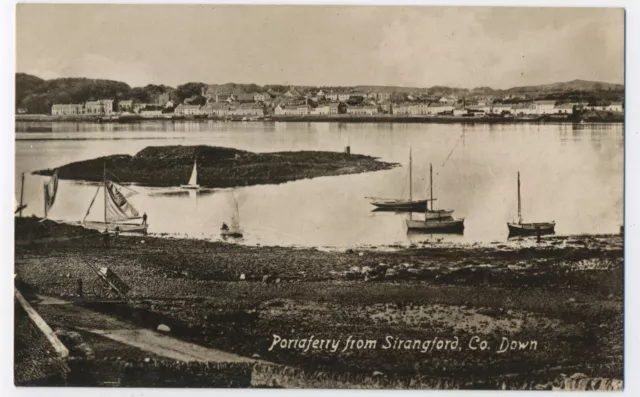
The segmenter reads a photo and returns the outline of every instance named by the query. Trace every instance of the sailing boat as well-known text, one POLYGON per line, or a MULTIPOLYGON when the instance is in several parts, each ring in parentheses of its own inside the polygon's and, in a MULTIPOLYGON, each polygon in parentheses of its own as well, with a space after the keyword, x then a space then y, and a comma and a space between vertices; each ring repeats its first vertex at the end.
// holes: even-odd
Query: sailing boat
MULTIPOLYGON (((147 234, 148 224, 127 222, 138 219, 143 219, 139 215, 138 211, 127 201, 127 197, 120 190, 121 187, 107 178, 106 167, 103 172, 103 182, 99 185, 83 219, 80 224, 87 228, 102 231, 106 230, 113 231, 117 228, 120 232, 139 233, 147 234), (90 213, 92 207, 101 188, 104 188, 104 216, 103 221, 92 221, 86 219, 90 213)), ((133 194, 137 193, 130 189, 133 194)))
POLYGON ((235 211, 231 219, 231 225, 225 229, 224 224, 221 230, 221 236, 224 238, 230 237, 235 238, 242 238, 243 236, 242 229, 241 231, 240 226, 239 209, 238 202, 234 193, 234 199, 235 211))
POLYGON ((430 163, 430 199, 426 201, 431 202, 431 208, 425 207, 425 220, 419 220, 407 219, 406 224, 409 231, 429 232, 448 233, 462 233, 464 229, 464 218, 455 219, 451 216, 454 210, 435 210, 434 207, 435 198, 433 198, 433 181, 432 166, 430 163))
POLYGON ((197 175, 198 177, 197 168, 197 162, 194 158, 194 164, 190 178, 188 184, 184 185, 181 185, 181 188, 186 189, 190 189, 197 190, 201 187, 197 184, 197 175))
MULTIPOLYGON (((409 199, 398 199, 386 198, 366 197, 372 200, 371 204, 377 207, 378 210, 407 212, 414 211, 422 212, 428 207, 427 204, 429 200, 425 199, 419 200, 412 200, 412 157, 411 150, 410 148, 409 161, 409 199)), ((454 212, 450 211, 447 215, 444 210, 440 213, 430 213, 429 216, 436 216, 436 218, 444 215, 449 216, 454 212)))
POLYGON ((518 200, 518 222, 508 222, 507 225, 509 229, 509 236, 520 235, 555 234, 555 221, 548 222, 528 223, 522 222, 521 207, 520 180, 520 173, 518 172, 517 182, 518 200))

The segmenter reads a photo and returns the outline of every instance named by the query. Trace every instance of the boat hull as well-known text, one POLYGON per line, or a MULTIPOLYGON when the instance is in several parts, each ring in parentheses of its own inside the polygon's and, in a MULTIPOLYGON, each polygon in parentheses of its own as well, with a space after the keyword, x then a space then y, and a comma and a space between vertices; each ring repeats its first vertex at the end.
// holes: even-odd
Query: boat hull
POLYGON ((234 231, 221 231, 221 236, 224 238, 241 238, 243 237, 243 233, 242 232, 234 231))
POLYGON ((183 189, 194 190, 199 190, 200 188, 200 186, 198 185, 181 185, 182 190, 183 189))
POLYGON ((537 223, 509 223, 507 224, 509 231, 509 236, 530 235, 542 235, 555 234, 555 222, 539 222, 537 223))
POLYGON ((145 225, 129 223, 109 223, 94 221, 86 221, 79 224, 86 228, 94 230, 103 231, 106 229, 111 232, 115 231, 117 226, 120 232, 132 233, 136 233, 147 234, 148 224, 145 225))
POLYGON ((403 201, 398 201, 391 200, 387 201, 372 201, 371 204, 375 206, 377 209, 385 211, 403 211, 407 212, 411 211, 416 212, 421 212, 425 210, 427 204, 427 200, 403 201))
POLYGON ((464 230, 464 219, 451 219, 449 220, 406 220, 406 224, 409 232, 432 233, 443 233, 462 234, 464 230))

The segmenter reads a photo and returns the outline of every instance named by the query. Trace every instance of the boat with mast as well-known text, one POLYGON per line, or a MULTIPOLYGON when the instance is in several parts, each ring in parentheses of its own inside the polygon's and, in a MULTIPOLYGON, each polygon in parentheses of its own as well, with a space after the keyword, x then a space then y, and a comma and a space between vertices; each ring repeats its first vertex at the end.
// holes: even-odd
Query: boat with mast
POLYGON ((411 216, 406 221, 408 231, 444 233, 454 233, 461 234, 464 230, 464 218, 455 219, 451 216, 454 210, 436 210, 433 203, 437 200, 433 196, 433 177, 432 166, 430 163, 430 197, 427 202, 431 202, 431 208, 427 207, 425 209, 425 220, 413 220, 411 216))
POLYGON ((194 163, 190 179, 189 178, 188 184, 184 185, 181 185, 181 188, 185 189, 198 190, 200 187, 197 182, 198 175, 197 168, 197 161, 198 160, 194 159, 194 163))
POLYGON ((234 194, 233 198, 234 202, 234 213, 231 218, 230 226, 221 228, 221 236, 224 238, 243 238, 243 233, 240 227, 240 218, 239 207, 237 199, 234 194))
POLYGON ((400 199, 386 198, 366 197, 371 200, 371 204, 377 207, 377 210, 385 211, 408 212, 425 212, 425 216, 430 219, 450 218, 454 210, 447 210, 429 211, 428 202, 434 200, 431 193, 431 199, 424 199, 414 200, 412 196, 412 151, 410 148, 409 157, 409 199, 400 199))
POLYGON ((517 176, 517 187, 518 209, 518 218, 517 222, 508 222, 507 224, 509 231, 509 236, 526 235, 532 235, 555 234, 555 221, 547 222, 534 222, 526 223, 522 221, 520 182, 520 174, 518 171, 517 176))
POLYGON ((128 202, 127 198, 138 193, 133 190, 119 185, 107 178, 106 165, 103 169, 103 181, 100 183, 83 219, 80 224, 87 228, 102 231, 106 230, 111 231, 117 230, 122 232, 147 234, 148 224, 144 223, 133 223, 132 220, 142 219, 137 210, 128 202), (96 199, 101 188, 104 188, 104 202, 103 221, 97 221, 87 220, 96 199), (120 191, 123 187, 131 193, 127 196, 120 191))

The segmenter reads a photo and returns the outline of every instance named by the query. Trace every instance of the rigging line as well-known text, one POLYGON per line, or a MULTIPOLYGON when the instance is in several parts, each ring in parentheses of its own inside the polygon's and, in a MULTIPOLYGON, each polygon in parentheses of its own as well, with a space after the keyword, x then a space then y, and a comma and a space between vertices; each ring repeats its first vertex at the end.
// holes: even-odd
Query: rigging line
POLYGON ((454 146, 444 161, 441 167, 445 167, 444 166, 450 157, 457 146, 461 139, 464 135, 465 132, 463 131, 459 138, 456 142, 454 146))

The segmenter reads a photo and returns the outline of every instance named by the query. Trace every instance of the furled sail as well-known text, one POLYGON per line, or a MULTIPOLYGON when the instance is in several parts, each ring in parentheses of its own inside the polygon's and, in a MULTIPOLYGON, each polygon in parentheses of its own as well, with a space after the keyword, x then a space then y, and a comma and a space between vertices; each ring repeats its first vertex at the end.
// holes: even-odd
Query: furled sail
POLYGON ((105 204, 107 209, 107 222, 112 221, 120 221, 140 218, 138 211, 128 202, 124 194, 122 194, 118 185, 107 179, 105 187, 107 191, 107 199, 105 204))
POLYGON ((52 176, 48 182, 44 185, 45 207, 45 216, 51 208, 55 202, 58 186, 58 170, 55 170, 52 176))
POLYGON ((237 199, 234 193, 234 212, 232 215, 230 223, 230 230, 233 232, 240 232, 240 216, 238 203, 237 199))
POLYGON ((195 160, 192 172, 190 179, 188 183, 190 185, 197 185, 197 163, 195 160))

